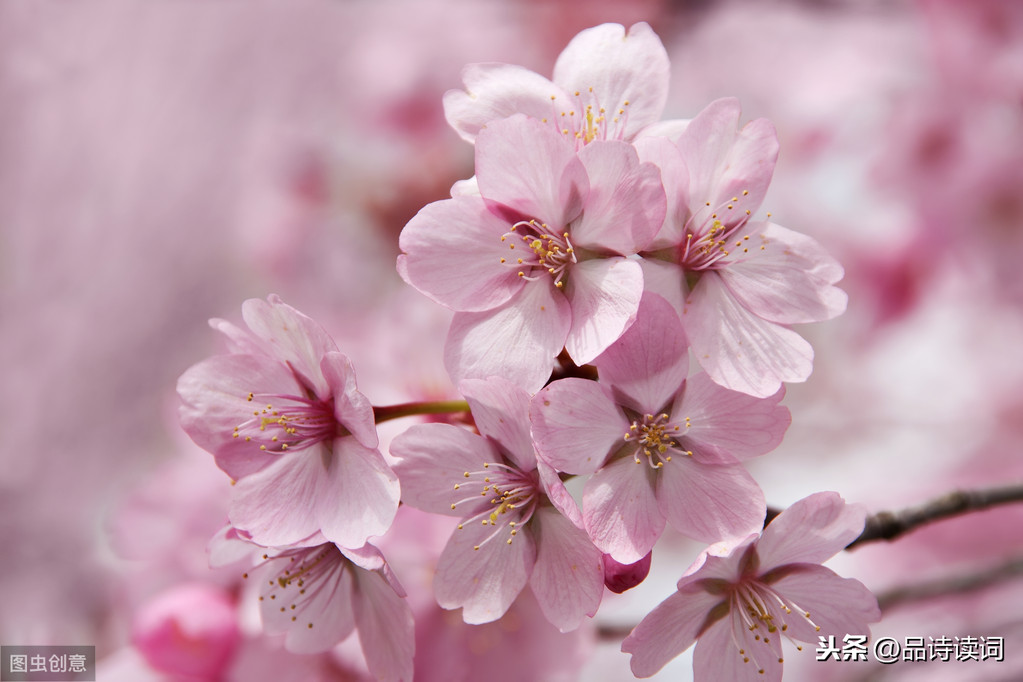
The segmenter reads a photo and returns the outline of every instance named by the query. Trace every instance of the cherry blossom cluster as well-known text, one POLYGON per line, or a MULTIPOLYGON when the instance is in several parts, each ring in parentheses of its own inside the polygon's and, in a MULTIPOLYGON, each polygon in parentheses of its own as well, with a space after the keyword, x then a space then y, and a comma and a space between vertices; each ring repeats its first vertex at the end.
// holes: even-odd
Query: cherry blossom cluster
POLYGON ((397 270, 408 284, 454 312, 443 364, 466 400, 433 411, 468 413, 462 422, 413 424, 380 453, 377 422, 432 410, 427 403, 409 411, 372 405, 358 389, 352 364, 319 324, 276 297, 244 303, 245 329, 219 319, 211 324, 226 337, 228 352, 192 366, 179 380, 181 425, 234 481, 228 526, 212 541, 211 558, 218 565, 248 559, 266 631, 285 634, 288 648, 299 653, 328 650, 357 629, 370 672, 381 680, 412 679, 413 619, 398 578, 372 540, 387 533, 400 504, 458 519, 437 564, 433 588, 437 603, 474 625, 496 621, 529 587, 547 620, 564 633, 598 612, 605 586, 620 592, 644 580, 652 551, 667 527, 709 546, 678 583, 678 590, 639 624, 623 645, 637 676, 650 676, 699 639, 695 662, 698 679, 781 679, 781 639, 816 643, 818 635, 866 634, 880 613, 867 588, 819 566, 862 532, 865 512, 831 492, 806 497, 765 526, 765 497, 743 463, 778 446, 790 422, 782 383, 807 380, 812 368, 813 350, 789 325, 830 319, 845 309, 841 267, 814 240, 758 216, 778 157, 777 135, 766 119, 741 125, 738 101, 714 101, 691 120, 660 120, 667 98, 669 58, 650 26, 605 24, 579 33, 559 56, 550 80, 517 65, 475 64, 464 70, 464 89, 448 92, 443 102, 449 124, 475 147, 475 176, 454 185, 450 198, 425 206, 401 232, 397 270))

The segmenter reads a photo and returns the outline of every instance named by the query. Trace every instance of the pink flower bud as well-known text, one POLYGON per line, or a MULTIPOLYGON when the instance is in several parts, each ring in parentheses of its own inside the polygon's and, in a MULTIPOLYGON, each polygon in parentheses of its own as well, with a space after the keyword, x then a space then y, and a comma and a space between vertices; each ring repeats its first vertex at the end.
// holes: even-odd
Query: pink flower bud
POLYGON ((649 573, 652 551, 633 564, 623 564, 615 560, 608 554, 603 554, 604 576, 605 586, 612 591, 619 594, 635 587, 645 580, 649 573))
POLYGON ((232 657, 239 635, 233 600, 220 588, 200 583, 192 583, 171 588, 144 605, 136 615, 132 630, 132 641, 151 666, 163 672, 204 680, 218 680, 232 657))

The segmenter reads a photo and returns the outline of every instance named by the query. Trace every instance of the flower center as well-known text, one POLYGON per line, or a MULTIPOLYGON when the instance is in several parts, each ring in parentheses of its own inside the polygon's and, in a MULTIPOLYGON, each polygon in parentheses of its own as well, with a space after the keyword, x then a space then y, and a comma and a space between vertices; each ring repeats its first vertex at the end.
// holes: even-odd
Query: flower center
MULTIPOLYGON (((745 580, 734 587, 729 599, 729 605, 732 616, 732 642, 744 663, 752 662, 762 675, 765 668, 757 661, 760 656, 774 656, 780 647, 770 647, 771 637, 778 636, 785 637, 801 651, 802 647, 788 634, 789 622, 795 612, 804 618, 819 632, 821 628, 812 621, 810 612, 806 611, 791 600, 784 597, 771 587, 759 581, 745 580), (747 633, 753 633, 752 642, 756 651, 746 648, 750 640, 747 633), (764 652, 757 644, 767 645, 764 652)), ((778 662, 782 663, 783 659, 779 657, 778 662)))
MULTIPOLYGON (((740 196, 735 196, 714 209, 709 202, 691 216, 684 226, 685 237, 680 245, 679 262, 687 271, 700 271, 720 268, 728 265, 749 252, 757 244, 751 244, 750 236, 739 234, 750 218, 752 212, 748 209, 736 211, 740 196)), ((767 239, 761 236, 760 250, 765 250, 767 239)), ((748 190, 744 190, 742 196, 748 196, 748 190)))
POLYGON ((553 110, 550 117, 541 120, 546 123, 552 123, 563 135, 572 137, 575 141, 577 150, 595 140, 624 140, 625 125, 628 119, 629 100, 625 100, 618 106, 609 106, 601 103, 591 87, 583 91, 575 91, 569 101, 563 102, 555 95, 550 96, 553 110))
MULTIPOLYGON (((331 589, 331 583, 335 585, 348 564, 347 560, 333 544, 329 544, 285 550, 274 556, 262 554, 263 563, 254 569, 266 580, 261 585, 259 598, 265 621, 268 610, 275 618, 288 619, 295 623, 301 617, 309 629, 313 629, 315 620, 322 612, 313 605, 317 599, 322 600, 321 591, 331 589)), ((247 572, 242 578, 250 577, 247 572)))
POLYGON ((472 472, 466 471, 454 486, 454 490, 469 490, 471 495, 451 504, 452 511, 461 506, 470 506, 476 513, 464 519, 458 526, 459 531, 467 524, 479 522, 484 526, 492 526, 495 530, 478 545, 473 546, 477 550, 505 531, 509 532, 505 543, 510 545, 518 532, 518 528, 529 521, 538 503, 538 481, 532 476, 505 464, 492 462, 483 464, 483 470, 472 472))
POLYGON ((690 417, 685 417, 684 422, 670 422, 670 416, 664 412, 656 416, 648 414, 639 419, 633 421, 624 437, 625 442, 635 442, 638 446, 634 454, 634 462, 642 463, 641 453, 651 468, 659 469, 672 460, 671 450, 692 457, 692 451, 683 450, 677 438, 684 434, 691 426, 690 417))
POLYGON ((250 402, 274 400, 277 405, 267 402, 263 408, 253 410, 252 417, 236 427, 232 436, 258 445, 260 450, 277 453, 309 447, 320 442, 331 440, 338 434, 340 427, 334 416, 333 399, 326 401, 279 394, 270 395, 249 393, 246 399, 250 402))
POLYGON ((515 223, 501 238, 515 254, 512 258, 501 258, 500 262, 510 267, 518 268, 518 276, 530 281, 538 280, 543 270, 552 278, 556 287, 561 288, 564 284, 563 279, 571 265, 578 262, 567 231, 559 235, 549 231, 547 224, 531 220, 515 223), (520 248, 524 243, 525 249, 520 248))

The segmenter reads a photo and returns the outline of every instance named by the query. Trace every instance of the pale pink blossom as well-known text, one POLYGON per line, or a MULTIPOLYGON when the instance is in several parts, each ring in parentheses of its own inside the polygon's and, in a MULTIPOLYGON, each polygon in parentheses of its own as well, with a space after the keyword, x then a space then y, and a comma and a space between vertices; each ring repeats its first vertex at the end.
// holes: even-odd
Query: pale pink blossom
POLYGON ((596 141, 577 152, 574 145, 544 123, 520 115, 488 124, 478 135, 475 154, 479 194, 467 193, 427 205, 401 232, 398 271, 408 283, 456 313, 449 333, 444 362, 454 380, 502 375, 533 392, 545 383, 563 346, 578 365, 591 361, 633 323, 642 292, 643 278, 639 262, 627 257, 646 247, 664 219, 664 196, 656 166, 640 162, 632 145, 613 141, 596 141))
POLYGON ((637 625, 621 647, 624 652, 632 654, 631 669, 637 677, 649 677, 697 641, 694 657, 695 680, 781 680, 783 664, 782 641, 818 643, 820 636, 834 636, 841 642, 845 635, 869 635, 869 623, 881 619, 876 599, 859 581, 842 578, 820 564, 838 552, 862 532, 866 512, 859 505, 847 505, 837 493, 817 493, 795 503, 772 521, 759 535, 755 533, 733 547, 710 547, 678 581, 677 590, 637 625))
POLYGON ((369 543, 358 549, 342 548, 317 534, 296 545, 277 548, 258 547, 246 533, 227 526, 210 543, 211 565, 222 565, 235 562, 243 555, 258 551, 259 561, 242 577, 256 584, 263 627, 268 634, 284 634, 286 650, 297 653, 314 653, 330 650, 357 630, 367 665, 377 679, 411 682, 414 647, 414 628, 411 610, 405 599, 405 592, 379 550, 369 543))
POLYGON ((634 564, 650 551, 667 523, 683 534, 707 542, 744 536, 762 524, 766 510, 763 493, 739 461, 771 451, 780 441, 790 421, 789 411, 778 404, 784 392, 760 400, 716 385, 703 374, 688 376, 687 345, 676 313, 664 299, 651 293, 644 297, 637 322, 596 361, 600 382, 570 377, 553 382, 533 397, 530 412, 536 446, 543 460, 562 472, 594 475, 584 484, 583 517, 586 529, 596 546, 621 563, 634 564))
POLYGON ((762 398, 775 394, 783 382, 804 381, 812 371, 813 350, 807 342, 787 325, 827 320, 845 311, 846 294, 832 285, 844 275, 841 267, 815 240, 765 220, 754 219, 770 183, 779 147, 774 127, 762 118, 739 128, 740 108, 736 99, 715 100, 690 122, 674 144, 661 137, 636 142, 642 160, 655 162, 661 170, 668 203, 666 222, 645 255, 644 270, 647 288, 664 296, 679 309, 695 358, 715 383, 762 398))
POLYGON ((596 613, 603 590, 603 566, 600 554, 582 529, 578 509, 554 471, 537 460, 530 435, 528 415, 529 396, 524 390, 497 376, 486 380, 466 380, 460 385, 471 407, 479 434, 448 424, 415 425, 392 442, 391 453, 400 459, 395 468, 404 483, 404 503, 426 511, 462 518, 440 557, 433 586, 438 603, 446 609, 463 608, 463 619, 470 624, 488 623, 502 617, 528 583, 548 620, 564 632, 576 628, 584 616, 596 613))
POLYGON ((626 30, 622 25, 609 23, 586 29, 575 36, 556 60, 552 81, 521 66, 498 63, 471 64, 464 69, 462 76, 465 90, 449 90, 443 98, 447 121, 465 139, 472 142, 489 122, 521 112, 549 124, 557 131, 583 145, 595 140, 631 140, 644 133, 681 130, 680 122, 659 123, 668 95, 669 60, 661 41, 646 23, 640 22, 626 30))
POLYGON ((205 360, 186 371, 178 381, 181 425, 197 444, 214 454, 218 465, 237 482, 229 513, 233 525, 248 532, 254 541, 265 546, 282 546, 301 541, 319 531, 329 540, 346 547, 361 547, 370 536, 384 534, 393 519, 399 499, 399 482, 379 451, 372 406, 357 388, 353 367, 320 325, 272 295, 265 301, 250 299, 243 306, 243 317, 251 332, 219 319, 210 323, 227 337, 231 352, 205 360))

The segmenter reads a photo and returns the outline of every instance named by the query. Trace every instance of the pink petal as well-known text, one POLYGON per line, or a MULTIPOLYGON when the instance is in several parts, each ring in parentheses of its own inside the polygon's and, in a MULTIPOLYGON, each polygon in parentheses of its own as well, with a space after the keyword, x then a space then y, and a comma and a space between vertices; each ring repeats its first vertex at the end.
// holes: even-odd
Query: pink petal
POLYGON ((687 302, 683 321, 694 355, 708 375, 719 385, 758 397, 767 397, 777 392, 783 382, 803 382, 812 372, 813 351, 810 345, 793 331, 762 319, 744 307, 732 295, 716 272, 704 272, 687 302))
POLYGON ((695 589, 709 589, 708 585, 713 583, 722 584, 736 584, 742 578, 746 554, 759 538, 759 531, 742 538, 734 538, 712 544, 704 550, 684 573, 677 583, 678 590, 695 589))
POLYGON ((320 369, 334 397, 335 419, 343 426, 366 448, 376 448, 379 442, 372 405, 366 397, 358 391, 354 369, 350 360, 339 352, 325 353, 320 363, 320 369))
POLYGON ((722 540, 742 538, 762 528, 766 510, 763 492, 740 463, 700 463, 692 457, 677 456, 658 470, 657 499, 671 526, 684 535, 708 543, 722 540))
POLYGON ((644 258, 639 261, 644 274, 644 291, 656 294, 668 301, 680 316, 685 308, 685 301, 689 293, 683 268, 675 263, 653 258, 644 258))
POLYGON ((632 457, 626 456, 613 461, 595 473, 586 483, 583 501, 583 517, 587 532, 601 551, 612 555, 615 560, 627 564, 636 562, 651 550, 663 531, 665 516, 654 493, 653 472, 643 461, 636 463, 632 457))
POLYGON ((491 121, 506 118, 516 113, 523 113, 537 119, 553 116, 551 96, 563 96, 563 91, 546 78, 520 66, 493 63, 467 65, 461 75, 466 90, 450 90, 444 94, 443 103, 447 122, 468 142, 474 142, 481 128, 491 121))
POLYGON ((768 524, 758 545, 758 553, 762 572, 786 563, 821 563, 840 551, 862 532, 865 522, 865 509, 860 505, 848 505, 837 492, 822 492, 811 495, 796 502, 786 509, 768 524))
POLYGON ((728 617, 716 622, 701 635, 694 652, 694 680, 727 680, 731 682, 781 682, 783 669, 780 637, 772 636, 768 644, 758 641, 740 619, 734 609, 728 617))
POLYGON ((578 154, 586 169, 590 189, 582 217, 572 225, 571 236, 574 245, 603 253, 613 252, 623 255, 631 255, 645 249, 663 224, 665 217, 665 193, 661 181, 661 172, 655 164, 641 163, 633 145, 624 142, 610 141, 594 141, 583 148, 578 154))
POLYGON ((669 119, 655 122, 642 129, 637 135, 633 144, 637 144, 649 137, 661 137, 666 138, 674 144, 689 125, 691 119, 669 119))
POLYGON ((752 245, 749 259, 740 260, 721 270, 720 274, 724 283, 745 308, 756 311, 758 316, 773 322, 786 324, 815 322, 830 319, 844 312, 847 302, 846 293, 833 286, 844 275, 841 267, 814 239, 767 222, 759 229, 754 226, 752 231, 760 233, 751 238, 752 245))
POLYGON ((228 513, 232 525, 249 533, 253 541, 267 547, 275 546, 279 547, 300 542, 320 529, 316 508, 313 502, 317 497, 318 478, 323 475, 322 458, 330 456, 328 448, 323 443, 301 451, 279 456, 279 461, 256 473, 239 480, 234 489, 234 498, 228 513))
POLYGON ((834 635, 840 642, 845 635, 870 635, 869 623, 879 621, 881 617, 876 598, 863 584, 856 580, 842 578, 829 569, 819 565, 808 563, 782 567, 784 576, 775 581, 769 581, 770 587, 802 609, 802 613, 795 611, 786 617, 787 631, 793 638, 816 644, 819 636, 834 635), (805 618, 804 613, 810 613, 809 619, 805 618))
POLYGON ((325 399, 330 397, 328 387, 320 372, 320 360, 325 353, 339 350, 334 341, 318 323, 285 303, 277 296, 271 294, 266 301, 251 299, 244 302, 242 308, 243 319, 256 336, 268 344, 277 359, 289 365, 307 387, 313 390, 318 398, 325 399))
POLYGON ((461 506, 455 511, 450 506, 467 496, 454 487, 464 481, 464 472, 481 470, 484 463, 500 461, 500 456, 487 440, 463 428, 445 424, 422 424, 412 426, 392 441, 389 452, 400 460, 394 467, 402 482, 402 502, 424 511, 462 517, 475 512, 478 508, 461 506))
POLYGON ((571 326, 564 347, 577 365, 589 363, 620 337, 635 319, 643 290, 643 274, 638 262, 620 257, 582 261, 573 266, 568 277, 566 294, 571 306, 571 326))
POLYGON ((790 411, 779 403, 784 396, 784 388, 768 398, 755 398, 747 394, 726 389, 714 383, 706 374, 698 373, 687 380, 685 390, 672 410, 672 421, 687 421, 690 426, 685 435, 686 447, 694 451, 705 450, 710 454, 722 449, 741 461, 770 451, 779 445, 791 421, 790 411))
POLYGON ((477 180, 475 175, 467 179, 456 181, 452 186, 450 193, 452 197, 465 196, 481 196, 477 180))
POLYGON ((384 682, 411 682, 413 673, 413 658, 415 646, 413 616, 407 601, 398 594, 380 572, 354 569, 355 587, 354 612, 361 645, 369 670, 375 678, 384 682))
MULTIPOLYGON (((713 609, 723 601, 721 595, 713 595, 701 589, 687 589, 680 592, 675 592, 662 602, 640 622, 622 643, 621 650, 633 655, 630 663, 633 674, 638 677, 650 677, 693 644, 697 638, 708 626, 708 619, 713 609)), ((712 676, 705 679, 712 680, 729 678, 712 676)))
POLYGON ((582 516, 579 507, 554 469, 541 458, 537 462, 537 468, 542 487, 554 507, 579 528, 583 528, 582 516))
POLYGON ((536 447, 542 458, 559 471, 575 474, 593 473, 603 464, 609 454, 624 444, 623 436, 627 433, 630 423, 618 407, 608 388, 589 380, 574 378, 567 378, 553 382, 538 393, 531 402, 530 415, 536 447))
POLYGON ((529 422, 529 394, 508 380, 495 376, 485 380, 465 380, 459 385, 459 389, 469 403, 474 421, 480 434, 495 440, 511 461, 522 471, 528 472, 536 468, 536 460, 529 422))
POLYGON ((481 194, 487 201, 500 203, 524 219, 535 219, 550 226, 551 230, 560 231, 579 215, 589 191, 586 171, 576 154, 574 145, 551 126, 517 114, 509 119, 492 121, 479 133, 476 145, 476 175, 481 194))
POLYGON ((592 616, 598 609, 603 592, 603 568, 602 555, 585 533, 555 509, 548 507, 542 507, 535 512, 530 524, 537 526, 536 562, 530 580, 530 585, 546 618, 563 632, 577 628, 585 616, 592 616))
POLYGON ((710 208, 706 216, 730 203, 735 216, 741 216, 745 210, 755 211, 759 208, 770 182, 778 152, 777 136, 772 125, 764 119, 759 119, 738 130, 740 107, 738 101, 733 98, 724 98, 711 103, 691 121, 679 138, 678 145, 688 169, 690 178, 689 198, 691 210, 695 213, 710 208))
POLYGON ((228 353, 235 354, 270 355, 270 349, 264 342, 249 331, 241 328, 225 320, 217 318, 210 318, 209 325, 226 337, 228 353))
POLYGON ((685 381, 688 370, 688 346, 678 316, 669 303, 656 294, 643 294, 636 322, 615 342, 593 362, 598 368, 601 384, 612 387, 618 400, 640 414, 655 413, 665 410, 685 381))
POLYGON ((316 507, 318 522, 324 536, 343 547, 360 548, 370 537, 383 535, 390 527, 398 507, 400 496, 399 480, 377 449, 363 447, 355 438, 343 437, 334 440, 333 455, 321 463, 321 468, 317 475, 316 498, 304 502, 316 507))
POLYGON ((556 61, 553 73, 553 81, 568 93, 592 91, 599 105, 605 107, 609 113, 625 107, 624 139, 631 139, 644 127, 659 120, 667 99, 669 74, 669 60, 661 41, 647 23, 636 23, 626 32, 623 26, 616 24, 605 24, 584 30, 575 36, 556 61))
POLYGON ((264 629, 269 634, 287 633, 284 648, 295 653, 315 653, 329 650, 348 636, 355 626, 352 603, 353 568, 333 545, 328 544, 304 550, 290 551, 269 560, 254 576, 260 580, 260 608, 264 629), (301 582, 295 579, 287 580, 292 575, 302 575, 301 582), (316 571, 306 572, 306 567, 315 567, 316 571))
POLYGON ((653 163, 660 169, 661 178, 666 200, 666 209, 663 222, 647 250, 653 251, 678 245, 683 239, 683 228, 688 217, 689 183, 689 173, 681 153, 676 145, 664 137, 641 137, 635 144, 640 160, 653 163))
POLYGON ((555 289, 549 280, 543 279, 526 285, 514 300, 495 310, 482 313, 456 313, 452 322, 445 348, 445 366, 455 384, 467 378, 485 378, 496 375, 504 377, 531 393, 540 389, 549 378, 557 356, 564 344, 571 321, 571 310, 563 295, 555 289))
POLYGON ((236 481, 276 462, 279 455, 269 454, 250 442, 234 437, 235 429, 253 416, 253 403, 248 397, 251 392, 274 394, 302 395, 304 391, 287 367, 268 357, 250 355, 224 355, 212 357, 189 368, 178 380, 177 390, 182 402, 179 411, 179 419, 182 427, 197 444, 214 455, 218 466, 236 481))
MULTIPOLYGON (((382 552, 372 544, 368 543, 361 547, 353 549, 338 546, 339 550, 347 559, 358 567, 367 571, 377 571, 388 567, 382 552)), ((398 582, 391 587, 403 597, 406 595, 398 582)))
POLYGON ((481 197, 459 197, 428 204, 404 227, 399 238, 399 246, 405 254, 398 271, 408 283, 437 302, 454 310, 465 311, 489 310, 506 302, 522 288, 523 280, 517 276, 517 270, 501 263, 507 255, 508 247, 501 237, 511 228, 508 221, 490 211, 481 197))
POLYGON ((490 622, 501 618, 527 583, 536 559, 536 552, 532 534, 527 530, 518 533, 509 545, 509 531, 503 522, 496 526, 484 525, 478 522, 468 523, 454 532, 446 545, 438 562, 434 583, 434 590, 438 604, 447 609, 463 607, 463 620, 471 625, 490 622))
POLYGON ((211 568, 218 568, 232 564, 247 558, 251 559, 256 549, 255 545, 250 542, 247 538, 240 535, 237 529, 230 525, 226 525, 207 543, 207 551, 209 558, 209 564, 211 568))

